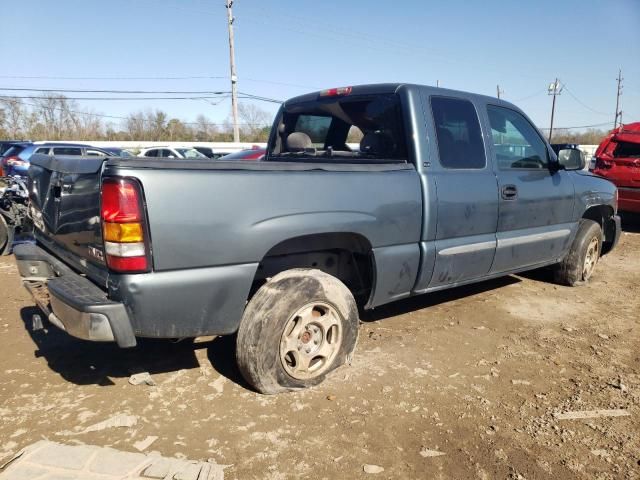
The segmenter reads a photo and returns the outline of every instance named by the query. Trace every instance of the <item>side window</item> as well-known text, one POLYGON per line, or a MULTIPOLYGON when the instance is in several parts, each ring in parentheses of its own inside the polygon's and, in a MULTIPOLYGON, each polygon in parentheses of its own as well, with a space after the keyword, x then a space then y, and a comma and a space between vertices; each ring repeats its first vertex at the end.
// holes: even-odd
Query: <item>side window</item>
POLYGON ((49 148, 47 147, 42 147, 40 148, 39 148, 34 152, 40 154, 49 155, 49 148))
POLYGON ((166 158, 173 157, 175 158, 176 156, 171 150, 163 149, 164 150, 160 150, 160 156, 166 158))
POLYGON ((87 149, 86 151, 86 155, 89 156, 106 156, 106 154, 100 151, 91 149, 87 149))
POLYGON ((148 151, 143 155, 146 157, 157 157, 158 155, 158 151, 157 149, 153 149, 148 151))
POLYGON ((535 129, 526 118, 519 113, 507 108, 489 105, 487 109, 490 122, 497 167, 501 169, 548 169, 548 153, 546 145, 535 129))
POLYGON ((431 97, 431 105, 435 126, 439 153, 441 165, 445 168, 454 169, 481 169, 485 167, 486 161, 480 126, 477 114, 472 103, 466 100, 443 97, 431 97))
POLYGON ((53 154, 56 155, 74 155, 81 156, 82 152, 81 148, 71 147, 56 147, 54 148, 53 149, 53 154))

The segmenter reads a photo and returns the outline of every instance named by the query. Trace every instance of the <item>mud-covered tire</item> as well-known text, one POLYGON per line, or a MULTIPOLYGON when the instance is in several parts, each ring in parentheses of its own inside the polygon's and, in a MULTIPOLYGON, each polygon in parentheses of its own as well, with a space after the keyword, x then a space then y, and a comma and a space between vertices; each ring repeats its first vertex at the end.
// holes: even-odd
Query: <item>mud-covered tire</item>
POLYGON ((602 230, 600 226, 597 222, 586 219, 582 219, 579 224, 577 233, 569 252, 562 262, 555 266, 554 273, 554 280, 560 284, 570 286, 577 286, 586 283, 592 275, 601 253, 602 245, 602 230))
POLYGON ((0 215, 0 255, 8 255, 11 251, 12 244, 13 240, 13 230, 8 225, 2 215, 0 215))
POLYGON ((268 280, 255 294, 246 307, 236 338, 236 358, 239 369, 246 381, 260 393, 273 394, 285 391, 304 389, 321 383, 329 373, 339 366, 350 362, 357 342, 359 320, 357 307, 352 294, 340 280, 317 269, 292 269, 281 273, 268 280), (309 368, 304 369, 305 361, 301 360, 296 370, 299 354, 312 359, 308 362, 309 368), (307 352, 306 348, 316 348, 318 354, 326 355, 313 358, 315 351, 307 352))

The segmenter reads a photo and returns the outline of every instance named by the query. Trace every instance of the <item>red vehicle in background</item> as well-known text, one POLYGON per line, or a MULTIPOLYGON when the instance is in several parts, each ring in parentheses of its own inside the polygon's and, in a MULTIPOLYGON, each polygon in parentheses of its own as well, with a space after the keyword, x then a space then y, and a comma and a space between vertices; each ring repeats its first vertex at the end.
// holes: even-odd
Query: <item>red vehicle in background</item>
POLYGON ((266 149, 258 146, 254 146, 250 149, 247 149, 236 152, 220 157, 219 160, 248 160, 261 161, 265 157, 266 149))
POLYGON ((619 211, 640 213, 640 122, 620 126, 613 130, 609 134, 601 143, 595 153, 596 162, 592 172, 611 181, 618 187, 619 201, 619 211))

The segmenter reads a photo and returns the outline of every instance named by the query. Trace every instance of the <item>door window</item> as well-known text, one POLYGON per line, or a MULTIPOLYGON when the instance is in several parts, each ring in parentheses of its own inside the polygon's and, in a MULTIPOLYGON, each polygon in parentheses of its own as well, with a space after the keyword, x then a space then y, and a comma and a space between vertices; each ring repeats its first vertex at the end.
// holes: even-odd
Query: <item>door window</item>
POLYGON ((73 147, 56 147, 54 148, 53 149, 53 154, 56 155, 76 155, 81 156, 82 152, 81 148, 73 147))
POLYGON ((170 150, 166 149, 162 149, 161 151, 160 149, 160 156, 164 158, 168 158, 172 157, 174 158, 177 156, 170 150))
POLYGON ((47 147, 41 147, 36 150, 35 153, 40 154, 48 155, 49 153, 49 148, 47 147))
POLYGON ((89 156, 107 156, 106 153, 96 150, 91 149, 87 149, 86 151, 86 155, 89 156))
POLYGON ((157 149, 153 149, 146 152, 145 152, 144 156, 147 157, 157 157, 158 155, 158 151, 157 149))
POLYGON ((445 168, 454 169, 481 169, 485 167, 486 161, 479 121, 473 104, 466 100, 442 97, 431 97, 431 105, 436 131, 438 147, 441 165, 445 168))
POLYGON ((487 109, 491 127, 496 163, 499 169, 548 169, 548 153, 546 145, 536 130, 526 118, 517 112, 506 108, 489 105, 487 109))

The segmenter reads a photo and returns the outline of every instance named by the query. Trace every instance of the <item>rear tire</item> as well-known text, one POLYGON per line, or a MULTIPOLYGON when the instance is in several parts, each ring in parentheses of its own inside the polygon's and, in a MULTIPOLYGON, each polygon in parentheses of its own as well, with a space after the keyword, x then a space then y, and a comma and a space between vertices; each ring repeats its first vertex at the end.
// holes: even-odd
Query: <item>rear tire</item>
POLYGON ((319 270, 311 269, 292 269, 278 274, 262 286, 254 295, 246 308, 237 334, 236 345, 236 356, 239 369, 246 381, 260 393, 270 394, 307 388, 321 383, 329 373, 342 364, 350 362, 357 340, 359 319, 355 301, 351 293, 340 280, 319 270))
POLYGON ((554 280, 558 283, 569 286, 577 286, 586 283, 592 276, 601 253, 602 245, 602 230, 599 224, 592 220, 582 219, 579 224, 576 236, 569 252, 565 258, 555 267, 554 274, 554 280))

